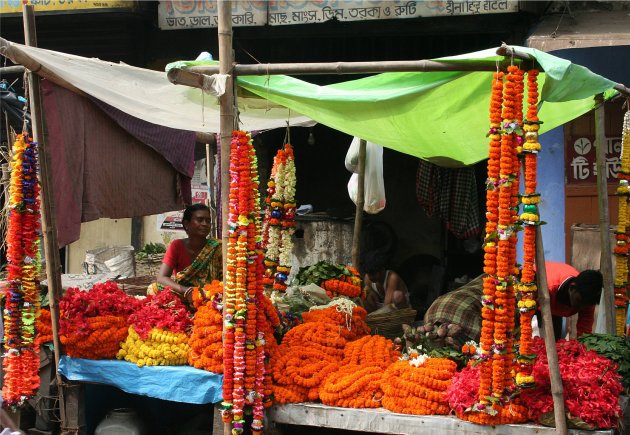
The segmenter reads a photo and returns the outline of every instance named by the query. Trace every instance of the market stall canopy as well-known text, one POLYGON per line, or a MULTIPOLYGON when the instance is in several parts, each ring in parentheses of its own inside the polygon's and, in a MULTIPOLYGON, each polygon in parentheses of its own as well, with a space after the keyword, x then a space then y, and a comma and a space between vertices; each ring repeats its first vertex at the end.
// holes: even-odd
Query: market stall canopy
POLYGON ((570 14, 557 14, 545 16, 526 41, 529 47, 547 52, 571 48, 583 48, 630 45, 630 14, 626 11, 577 11, 570 14))
MULTIPOLYGON (((206 133, 219 133, 219 107, 215 97, 205 95, 198 89, 180 86, 174 86, 168 81, 164 72, 156 71, 53 51, 14 43, 0 38, 0 53, 17 64, 21 64, 30 69, 28 63, 41 66, 34 71, 43 75, 39 69, 46 70, 45 77, 56 84, 88 95, 134 117, 159 125, 176 129, 206 133)), ((312 124, 311 120, 291 110, 271 104, 263 105, 259 108, 254 107, 244 99, 240 108, 239 119, 241 128, 250 131, 285 127, 288 119, 292 125, 312 124)))
MULTIPOLYGON (((416 72, 386 73, 326 86, 319 86, 288 76, 237 76, 239 86, 266 99, 301 113, 324 125, 401 152, 427 160, 442 166, 454 167, 473 164, 487 158, 488 148, 487 131, 492 72, 447 71, 443 72, 416 72)), ((593 109, 596 105, 595 96, 602 93, 608 98, 614 96, 616 83, 592 72, 586 68, 563 59, 531 48, 510 47, 528 54, 543 68, 538 80, 542 87, 539 117, 544 123, 541 129, 543 133, 561 125, 593 109)), ((462 55, 437 59, 435 61, 465 65, 473 62, 493 64, 506 59, 496 54, 496 48, 462 55)), ((522 61, 522 68, 529 69, 528 61, 522 61)))

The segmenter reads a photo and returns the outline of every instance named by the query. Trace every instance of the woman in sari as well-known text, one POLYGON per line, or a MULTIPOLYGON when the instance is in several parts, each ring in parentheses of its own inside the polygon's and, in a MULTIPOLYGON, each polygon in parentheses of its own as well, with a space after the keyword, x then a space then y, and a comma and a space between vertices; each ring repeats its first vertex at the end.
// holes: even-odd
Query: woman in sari
POLYGON ((148 289, 148 294, 156 294, 168 286, 185 301, 191 304, 193 287, 202 287, 213 280, 222 280, 222 247, 219 241, 207 238, 210 231, 211 217, 209 208, 202 204, 194 204, 185 208, 182 224, 188 236, 187 238, 174 240, 170 243, 157 276, 157 282, 150 285, 148 289))

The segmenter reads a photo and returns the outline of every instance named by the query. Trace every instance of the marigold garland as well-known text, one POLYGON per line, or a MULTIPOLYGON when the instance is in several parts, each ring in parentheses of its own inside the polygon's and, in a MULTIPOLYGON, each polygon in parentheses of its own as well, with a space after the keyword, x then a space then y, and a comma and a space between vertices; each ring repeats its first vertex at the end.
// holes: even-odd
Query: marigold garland
POLYGON ((244 428, 246 407, 250 408, 254 418, 251 425, 252 433, 257 434, 263 433, 264 405, 265 383, 265 342, 273 337, 265 337, 263 326, 265 319, 259 308, 262 304, 263 289, 262 240, 259 215, 260 209, 260 196, 258 192, 258 170, 255 152, 249 133, 234 130, 230 146, 230 183, 228 223, 227 270, 224 283, 223 317, 224 323, 223 350, 224 374, 222 412, 224 421, 233 423, 232 434, 237 435, 242 433, 244 428))
POLYGON ((223 326, 222 307, 222 287, 219 281, 215 280, 200 289, 196 289, 193 293, 193 302, 197 310, 194 317, 192 333, 189 341, 190 351, 188 357, 188 363, 194 367, 216 373, 223 373, 223 356, 222 333, 223 326))
POLYGON ((188 360, 188 355, 190 348, 188 342, 188 336, 182 332, 175 332, 158 328, 153 328, 145 334, 141 335, 137 332, 134 326, 129 326, 127 338, 121 345, 116 357, 136 364, 140 367, 147 366, 186 365, 188 360))
POLYGON ((291 255, 293 247, 292 236, 294 232, 296 207, 295 198, 295 192, 296 180, 294 155, 292 146, 287 143, 278 151, 274 161, 271 177, 268 183, 264 229, 263 246, 266 250, 264 262, 265 268, 263 281, 267 289, 284 291, 287 287, 286 282, 291 270, 291 255))
MULTIPOLYGON (((629 287, 628 280, 628 257, 630 246, 630 234, 629 230, 630 224, 630 209, 628 202, 630 194, 630 110, 625 113, 623 122, 622 131, 621 169, 618 175, 619 181, 619 185, 617 189, 618 203, 618 225, 615 233, 616 245, 614 249, 614 253, 616 257, 616 264, 614 285, 615 293, 615 306, 619 309, 627 309, 628 305, 628 291, 629 287)), ((625 332, 625 316, 621 316, 623 321, 617 323, 616 333, 623 336, 625 332)))
POLYGON ((4 379, 2 390, 3 399, 6 406, 13 407, 21 405, 35 394, 39 384, 39 348, 36 342, 36 320, 39 309, 39 284, 38 280, 40 268, 39 237, 41 232, 40 219, 39 186, 37 178, 38 157, 36 144, 25 133, 17 136, 12 149, 11 174, 9 189, 9 218, 7 236, 7 268, 9 285, 5 293, 4 320, 4 347, 6 352, 3 359, 4 379))
POLYGON ((38 346, 40 346, 45 343, 53 341, 52 326, 52 322, 51 317, 50 310, 45 308, 41 308, 38 315, 36 325, 36 339, 35 341, 38 346))
POLYGON ((383 382, 382 386, 384 393, 382 402, 384 408, 394 412, 418 415, 447 415, 450 411, 445 393, 457 368, 457 364, 451 360, 439 358, 423 358, 419 365, 415 366, 412 360, 401 360, 390 365, 383 376, 383 382))

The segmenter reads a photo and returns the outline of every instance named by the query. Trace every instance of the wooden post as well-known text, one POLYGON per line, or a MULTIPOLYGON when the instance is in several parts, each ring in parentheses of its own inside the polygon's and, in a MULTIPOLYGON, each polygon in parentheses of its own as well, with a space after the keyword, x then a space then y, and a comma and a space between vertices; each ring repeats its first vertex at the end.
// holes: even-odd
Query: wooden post
POLYGON ((364 194, 366 149, 366 141, 361 138, 359 143, 358 166, 358 180, 354 226, 353 235, 352 258, 353 265, 358 271, 360 264, 361 233, 362 231, 362 220, 364 205, 364 194))
POLYGON ((610 225, 608 199, 607 179, 606 154, 605 125, 604 121, 605 115, 604 96, 600 94, 595 97, 598 104, 595 110, 595 136, 597 179, 598 202, 599 212, 599 223, 601 250, 600 261, 600 269, 603 276, 603 291, 602 295, 603 303, 600 307, 600 315, 604 312, 605 326, 605 333, 610 334, 615 334, 614 280, 612 265, 612 253, 609 229, 610 225))
MULTIPOLYGON (((223 277, 227 276, 227 260, 229 199, 230 181, 229 173, 231 134, 234 127, 235 114, 234 101, 234 77, 232 77, 233 54, 232 45, 232 2, 228 0, 218 0, 218 31, 219 53, 219 66, 221 74, 228 74, 225 92, 220 98, 220 120, 221 186, 222 234, 223 270, 223 277)), ((224 435, 231 435, 232 423, 224 423, 224 435)))
MULTIPOLYGON (((49 301, 51 315, 54 350, 54 356, 59 395, 59 402, 62 431, 66 426, 66 418, 63 388, 63 380, 57 370, 59 366, 60 352, 59 325, 59 297, 61 290, 61 270, 58 244, 56 230, 56 222, 52 190, 52 178, 49 153, 45 142, 41 102, 39 77, 33 73, 29 73, 29 99, 33 140, 38 143, 38 149, 40 170, 42 231, 43 233, 49 301)), ((23 19, 25 42, 27 46, 37 46, 34 9, 32 5, 23 5, 23 19)))
POLYGON ((556 433, 560 435, 567 435, 567 426, 563 395, 563 386, 559 368, 558 358, 550 304, 550 299, 546 274, 544 248, 541 227, 537 225, 536 230, 536 268, 538 291, 538 301, 543 321, 543 325, 544 331, 543 335, 545 343, 550 375, 552 398, 553 398, 556 433))

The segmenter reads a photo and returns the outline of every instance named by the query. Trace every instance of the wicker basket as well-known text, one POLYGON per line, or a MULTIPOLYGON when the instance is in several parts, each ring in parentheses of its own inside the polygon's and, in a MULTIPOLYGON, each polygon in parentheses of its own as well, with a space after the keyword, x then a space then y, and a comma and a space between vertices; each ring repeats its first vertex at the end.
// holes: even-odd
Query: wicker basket
POLYGON ((145 276, 151 276, 155 277, 162 263, 164 253, 159 254, 153 254, 140 259, 136 257, 136 276, 142 277, 145 276))
POLYGON ((150 284, 156 280, 156 275, 148 275, 146 276, 139 276, 130 278, 122 279, 116 281, 120 288, 124 291, 129 295, 134 296, 146 296, 147 292, 147 288, 150 284))
POLYGON ((405 308, 386 313, 378 314, 369 314, 366 319, 367 324, 370 326, 372 334, 384 336, 391 339, 392 339, 403 335, 402 325, 407 324, 411 325, 414 321, 417 314, 416 310, 409 308, 405 308))

